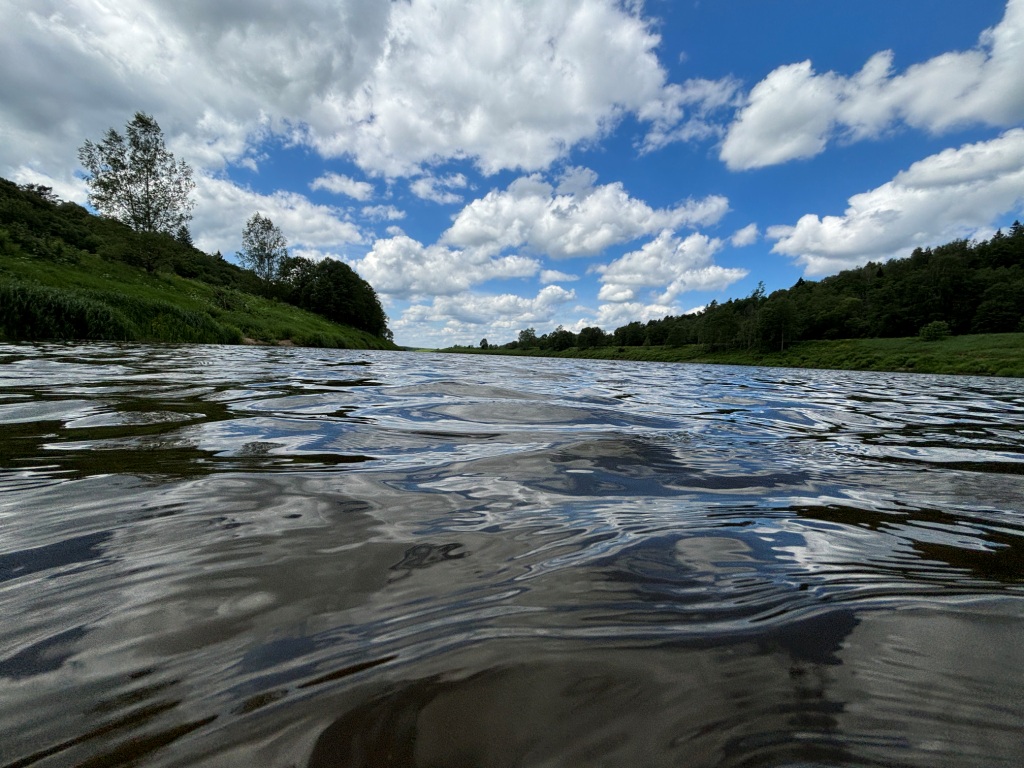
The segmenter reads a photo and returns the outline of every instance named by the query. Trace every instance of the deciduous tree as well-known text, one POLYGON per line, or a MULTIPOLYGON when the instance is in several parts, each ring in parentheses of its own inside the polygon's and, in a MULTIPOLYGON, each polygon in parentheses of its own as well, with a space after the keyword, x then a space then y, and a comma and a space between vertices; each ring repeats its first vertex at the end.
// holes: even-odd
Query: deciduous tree
POLYGON ((88 175, 85 180, 89 188, 89 203, 103 215, 117 219, 139 232, 163 232, 173 235, 190 220, 194 203, 189 197, 195 186, 191 169, 184 161, 176 162, 174 156, 166 149, 161 129, 153 117, 138 111, 122 135, 111 127, 98 145, 88 139, 77 154, 88 175))
POLYGON ((280 229, 268 218, 257 212, 249 219, 243 232, 242 249, 238 254, 240 263, 268 283, 278 278, 283 262, 288 258, 286 240, 280 229))

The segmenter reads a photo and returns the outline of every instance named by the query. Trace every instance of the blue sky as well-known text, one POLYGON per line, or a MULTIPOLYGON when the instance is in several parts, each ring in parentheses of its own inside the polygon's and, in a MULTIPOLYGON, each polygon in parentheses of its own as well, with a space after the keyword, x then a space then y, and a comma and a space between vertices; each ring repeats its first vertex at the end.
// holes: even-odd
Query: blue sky
POLYGON ((196 169, 193 241, 206 251, 234 255, 246 220, 258 210, 280 226, 294 255, 345 260, 376 287, 399 343, 425 347, 509 341, 523 328, 605 328, 694 310, 712 301, 748 295, 762 280, 769 291, 962 237, 983 238, 1024 214, 1024 0, 860 0, 856 4, 809 0, 593 0, 518 2, 503 0, 253 0, 241 4, 199 0, 0 0, 0 175, 17 181, 49 184, 65 199, 86 202, 76 148, 143 110, 156 116, 173 151, 196 169))

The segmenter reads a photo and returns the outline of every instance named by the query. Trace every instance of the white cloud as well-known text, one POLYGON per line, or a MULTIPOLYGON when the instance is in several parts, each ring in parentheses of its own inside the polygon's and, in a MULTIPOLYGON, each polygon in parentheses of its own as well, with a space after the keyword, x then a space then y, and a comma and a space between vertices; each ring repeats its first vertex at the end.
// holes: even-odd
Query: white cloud
POLYGON ((772 251, 791 256, 804 265, 807 275, 824 275, 875 260, 905 255, 916 246, 936 244, 960 237, 970 237, 990 227, 996 217, 1019 208, 1024 202, 1024 129, 1014 129, 993 140, 946 150, 918 162, 878 188, 851 197, 844 215, 819 217, 813 214, 802 216, 795 226, 775 226, 768 229, 767 236, 777 241, 772 251))
POLYGON ((571 282, 579 280, 579 276, 565 273, 560 271, 547 269, 540 272, 540 282, 546 285, 554 283, 565 282, 571 282))
POLYGON ((747 103, 731 126, 720 150, 720 158, 733 170, 752 169, 813 156, 823 151, 829 141, 838 137, 851 141, 877 137, 900 122, 935 133, 971 124, 1010 127, 1024 121, 1024 79, 1021 75, 1024 59, 1024 0, 1009 0, 1001 23, 983 34, 976 50, 946 53, 907 69, 903 74, 893 74, 894 55, 890 50, 876 54, 852 78, 833 73, 816 74, 809 61, 778 67, 750 92, 747 103))
POLYGON ((813 156, 824 150, 838 104, 838 98, 835 75, 815 75, 809 60, 801 63, 778 68, 752 90, 748 103, 731 127, 721 148, 720 157, 732 169, 750 169, 813 156))
POLYGON ((83 178, 73 177, 69 178, 63 177, 55 178, 44 172, 26 166, 22 166, 13 170, 9 178, 17 184, 36 184, 51 187, 54 194, 61 199, 78 203, 86 206, 88 198, 88 187, 83 178))
POLYGON ((331 172, 317 178, 309 185, 312 190, 323 190, 353 198, 359 201, 367 201, 373 196, 374 188, 370 183, 355 180, 345 175, 331 172))
POLYGON ((238 186, 226 180, 199 174, 197 178, 195 218, 191 226, 197 247, 211 253, 218 250, 227 255, 232 254, 240 247, 242 232, 248 220, 256 211, 271 219, 281 230, 292 247, 343 249, 347 245, 364 243, 364 236, 356 225, 347 219, 344 213, 331 207, 314 204, 302 195, 286 192, 264 195, 238 186))
POLYGON ((441 204, 452 204, 462 202, 463 196, 450 190, 465 188, 468 183, 466 178, 461 172, 443 177, 427 175, 413 181, 410 185, 411 191, 419 198, 441 204))
POLYGON ((493 190, 465 207, 456 217, 451 227, 442 237, 442 242, 457 247, 488 249, 492 252, 521 247, 556 258, 566 258, 595 255, 614 245, 632 241, 642 236, 684 226, 716 223, 728 210, 728 200, 720 195, 689 201, 673 208, 653 209, 642 201, 629 196, 620 182, 593 187, 594 175, 588 175, 585 169, 571 169, 559 190, 571 190, 560 192, 537 175, 517 179, 504 191, 493 190))
POLYGON ((377 240, 369 253, 353 265, 362 277, 371 283, 378 292, 398 297, 431 295, 448 296, 461 293, 473 286, 496 278, 531 277, 537 274, 540 266, 536 260, 516 255, 497 258, 477 250, 459 250, 440 245, 426 246, 404 234, 387 239, 377 240))
POLYGON ((399 318, 390 324, 396 335, 412 337, 417 346, 446 346, 456 343, 475 343, 482 336, 489 336, 496 341, 514 338, 518 330, 528 327, 550 325, 564 306, 575 299, 575 292, 557 286, 546 286, 533 298, 511 294, 483 295, 466 292, 456 295, 435 297, 430 304, 415 304, 404 311, 399 318))
POLYGON ((0 169, 40 163, 50 170, 73 163, 73 147, 142 109, 162 118, 186 160, 211 171, 237 162, 255 168, 254 145, 271 134, 316 148, 324 157, 349 156, 367 172, 392 176, 416 174, 444 159, 469 159, 485 172, 545 168, 577 145, 603 137, 628 113, 638 114, 655 101, 687 101, 674 92, 662 96, 667 77, 655 53, 660 40, 648 21, 612 0, 559 0, 526 6, 501 0, 412 0, 398 4, 369 0, 298 0, 285 4, 262 0, 243 3, 211 3, 200 0, 79 0, 5 0, 4 23, 0 32, 0 92, 4 129, 0 169))
POLYGON ((760 232, 756 223, 752 223, 735 232, 730 239, 730 243, 736 248, 746 247, 755 243, 760 239, 760 232))
POLYGON ((656 239, 643 245, 639 250, 630 252, 608 265, 597 268, 602 285, 598 296, 599 300, 612 303, 633 302, 640 288, 657 288, 662 291, 657 300, 658 305, 671 305, 681 293, 697 290, 720 290, 748 275, 746 269, 726 268, 713 264, 713 255, 722 248, 723 241, 695 233, 682 240, 666 229, 656 239))
POLYGON ((488 175, 503 169, 541 169, 564 156, 571 146, 602 136, 628 111, 634 111, 658 96, 666 78, 655 54, 659 39, 638 16, 627 14, 613 0, 560 0, 527 6, 495 0, 484 2, 414 2, 393 4, 382 56, 361 90, 324 100, 321 113, 311 120, 309 140, 326 155, 351 154, 366 169, 390 175, 407 175, 441 158, 470 158, 488 175))
POLYGON ((660 149, 674 142, 683 141, 693 141, 719 137, 725 131, 719 121, 721 112, 740 106, 739 93, 740 83, 732 77, 720 80, 692 79, 680 85, 668 84, 658 96, 643 106, 637 114, 640 118, 651 123, 651 127, 639 146, 640 152, 645 153, 660 149))
POLYGON ((392 205, 379 205, 375 206, 364 206, 361 213, 370 220, 383 221, 385 220, 390 221, 400 220, 406 218, 406 213, 392 205))
POLYGON ((634 321, 645 322, 651 320, 663 318, 668 315, 679 314, 679 310, 671 305, 655 304, 645 304, 638 302, 627 302, 623 303, 607 303, 599 306, 595 317, 585 324, 599 327, 607 332, 611 332, 616 328, 634 321))

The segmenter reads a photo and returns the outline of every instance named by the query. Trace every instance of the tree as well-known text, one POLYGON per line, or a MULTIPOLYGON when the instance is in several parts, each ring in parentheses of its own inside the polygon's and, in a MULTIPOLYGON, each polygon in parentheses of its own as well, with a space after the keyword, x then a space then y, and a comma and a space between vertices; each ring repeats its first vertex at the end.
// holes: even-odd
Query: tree
POLYGON ((327 258, 315 263, 305 258, 285 256, 278 265, 278 287, 286 300, 302 308, 316 313, 330 320, 364 330, 374 335, 391 340, 393 335, 387 325, 387 317, 373 288, 345 263, 334 259, 327 258))
POLYGON ((194 246, 190 231, 186 225, 182 224, 175 233, 175 238, 180 244, 192 247, 194 246))
POLYGON ((520 331, 518 335, 518 344, 519 348, 526 349, 532 348, 538 346, 538 340, 536 336, 536 332, 534 328, 528 328, 520 331))
POLYGON ((89 188, 89 203, 103 215, 120 220, 138 232, 161 232, 174 234, 191 219, 191 211, 195 203, 188 198, 195 187, 191 169, 184 161, 176 162, 173 155, 166 149, 161 129, 152 116, 138 111, 126 128, 125 137, 111 127, 98 145, 88 139, 78 152, 79 159, 89 175, 85 180, 89 188))
POLYGON ((487 339, 483 338, 480 343, 480 348, 481 350, 485 350, 489 349, 489 343, 487 339))
POLYGON ((243 232, 242 249, 238 254, 241 264, 269 283, 277 278, 285 261, 288 257, 285 238, 278 227, 268 218, 257 212, 249 219, 243 232))
POLYGON ((586 349, 605 345, 605 333, 598 327, 585 327, 579 332, 577 341, 580 349, 586 349))
POLYGON ((569 331, 560 324, 551 335, 549 340, 551 349, 558 351, 563 351, 571 348, 576 345, 576 335, 569 331))
POLYGON ((27 183, 18 186, 21 190, 28 192, 36 196, 49 203, 56 204, 60 202, 60 198, 53 192, 52 187, 39 184, 27 183))

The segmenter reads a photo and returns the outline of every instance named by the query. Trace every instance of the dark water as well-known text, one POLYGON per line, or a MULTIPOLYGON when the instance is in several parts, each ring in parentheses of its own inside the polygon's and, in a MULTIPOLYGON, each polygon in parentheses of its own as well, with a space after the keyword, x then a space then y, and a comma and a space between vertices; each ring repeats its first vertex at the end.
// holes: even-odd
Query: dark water
POLYGON ((838 766, 1019 766, 1024 764, 1024 382, 1017 380, 256 348, 0 345, 0 766, 838 766))

